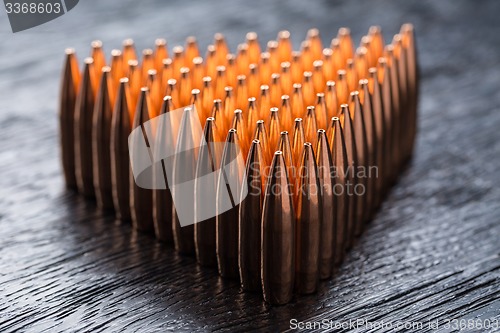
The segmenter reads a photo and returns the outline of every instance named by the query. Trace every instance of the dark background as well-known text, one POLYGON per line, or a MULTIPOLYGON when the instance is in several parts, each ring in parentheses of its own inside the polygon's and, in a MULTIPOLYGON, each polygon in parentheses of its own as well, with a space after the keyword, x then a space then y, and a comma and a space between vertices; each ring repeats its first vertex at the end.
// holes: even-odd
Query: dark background
POLYGON ((500 222, 500 190, 498 185, 500 158, 500 3, 496 1, 246 1, 82 1, 69 13, 42 26, 20 33, 12 34, 3 7, 0 16, 0 332, 30 330, 34 332, 68 330, 96 331, 143 330, 283 330, 289 328, 289 319, 346 321, 360 319, 382 322, 401 321, 424 322, 439 320, 442 328, 446 320, 500 318, 500 222), (416 148, 413 162, 395 187, 374 221, 370 224, 332 280, 321 284, 318 294, 297 298, 288 306, 268 307, 259 296, 241 292, 237 283, 223 280, 214 271, 198 268, 193 258, 180 257, 148 235, 137 234, 111 216, 101 217, 93 205, 64 190, 58 143, 57 100, 64 48, 76 47, 80 61, 88 54, 92 39, 101 39, 108 55, 112 48, 119 48, 123 39, 132 37, 140 49, 152 46, 156 37, 166 38, 170 49, 190 35, 196 36, 203 51, 216 32, 224 32, 233 51, 249 31, 257 31, 262 45, 283 29, 289 30, 296 49, 310 27, 318 27, 326 46, 340 26, 350 27, 356 44, 372 23, 381 25, 388 41, 404 22, 412 22, 416 29, 422 81, 416 148))

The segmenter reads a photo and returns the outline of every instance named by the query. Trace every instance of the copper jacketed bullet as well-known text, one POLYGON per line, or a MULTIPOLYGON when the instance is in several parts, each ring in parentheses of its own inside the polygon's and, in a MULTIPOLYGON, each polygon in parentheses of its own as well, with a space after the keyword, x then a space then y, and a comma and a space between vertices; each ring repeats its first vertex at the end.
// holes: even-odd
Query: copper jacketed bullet
POLYGON ((77 182, 75 172, 75 147, 74 143, 75 137, 75 127, 74 123, 75 111, 75 106, 81 78, 78 63, 74 49, 66 49, 65 54, 65 63, 63 68, 60 92, 59 117, 60 127, 60 135, 61 155, 62 165, 67 188, 77 189, 77 182))
POLYGON ((287 303, 292 299, 294 286, 295 270, 295 218, 293 202, 293 196, 290 190, 286 169, 285 161, 281 152, 277 151, 274 156, 267 182, 263 207, 262 220, 261 245, 261 264, 262 284, 264 300, 272 304, 283 304, 287 303))
POLYGON ((158 239, 169 244, 173 244, 172 219, 173 201, 169 187, 168 181, 169 177, 168 172, 172 171, 172 158, 162 158, 165 153, 173 150, 173 144, 178 133, 177 122, 174 113, 170 113, 174 108, 171 96, 165 96, 161 107, 154 148, 155 150, 153 154, 155 161, 153 165, 154 170, 153 174, 155 187, 153 190, 153 218, 155 234, 158 239))
POLYGON ((332 273, 332 269, 334 261, 334 254, 336 237, 335 218, 334 199, 333 194, 334 180, 331 175, 334 166, 328 141, 325 130, 321 129, 318 132, 318 141, 316 151, 316 162, 318 170, 318 175, 321 198, 322 219, 320 235, 321 235, 320 246, 320 279, 328 279, 332 273))
POLYGON ((356 175, 358 163, 357 160, 357 149, 353 124, 348 104, 341 104, 341 120, 343 120, 343 129, 347 158, 347 165, 346 173, 347 181, 345 191, 349 197, 349 208, 347 228, 346 248, 350 248, 353 244, 355 227, 357 222, 357 202, 359 199, 356 193, 357 179, 356 175))
POLYGON ((350 101, 351 108, 353 115, 353 127, 356 144, 357 159, 356 182, 356 187, 353 192, 357 199, 356 214, 355 235, 358 236, 361 234, 368 210, 366 202, 368 190, 368 183, 367 179, 369 170, 368 169, 368 145, 367 141, 364 114, 360 100, 358 91, 351 92, 350 101))
POLYGON ((130 103, 130 98, 128 78, 121 78, 112 117, 110 147, 111 151, 111 169, 112 191, 114 204, 114 208, 118 218, 124 220, 130 220, 130 187, 129 183, 130 177, 130 165, 128 139, 131 129, 134 116, 134 110, 130 103))
POLYGON ((95 81, 92 57, 84 60, 84 67, 79 91, 75 106, 75 119, 74 123, 75 145, 75 172, 77 181, 78 189, 85 197, 92 197, 95 195, 93 179, 93 160, 91 138, 92 140, 92 128, 95 97, 94 91, 95 81))
POLYGON ((238 259, 238 228, 239 200, 241 193, 241 186, 245 170, 245 166, 240 152, 238 135, 235 129, 230 129, 228 133, 222 157, 217 189, 217 235, 216 239, 217 247, 217 257, 219 272, 222 277, 235 278, 239 278, 238 259))
POLYGON ((245 177, 244 181, 247 189, 243 194, 245 197, 241 200, 239 212, 239 269, 242 288, 246 290, 256 291, 261 290, 261 269, 260 271, 261 257, 260 249, 261 241, 261 223, 263 199, 263 192, 265 185, 265 170, 266 166, 263 157, 262 151, 259 140, 253 139, 247 159, 245 177))
POLYGON ((322 220, 322 202, 317 168, 314 153, 311 143, 306 142, 304 145, 301 162, 297 177, 297 182, 295 187, 296 195, 296 228, 295 226, 296 238, 295 246, 296 248, 296 273, 295 278, 297 291, 301 294, 309 294, 315 292, 317 288, 319 277, 320 251, 322 220))
POLYGON ((349 202, 350 198, 347 194, 346 189, 347 178, 346 171, 348 164, 346 149, 343 131, 339 117, 332 117, 332 122, 330 128, 329 139, 331 143, 332 155, 332 161, 334 168, 332 175, 334 182, 333 192, 334 196, 334 208, 336 212, 335 217, 335 226, 336 234, 334 255, 335 257, 335 264, 340 264, 344 256, 347 233, 347 229, 349 210, 349 202))
POLYGON ((214 118, 210 117, 206 119, 204 131, 204 140, 200 147, 195 180, 195 215, 197 223, 194 226, 194 236, 197 261, 202 265, 207 266, 216 266, 217 262, 216 253, 216 197, 218 177, 217 179, 223 145, 220 141, 214 118), (206 218, 207 215, 211 217, 206 218))
POLYGON ((97 206, 105 210, 113 209, 112 187, 111 180, 110 142, 111 136, 111 130, 112 114, 115 96, 115 92, 113 86, 110 75, 110 68, 106 66, 102 70, 101 81, 96 99, 93 117, 92 136, 93 166, 93 173, 94 186, 96 193, 97 206))
POLYGON ((190 107, 186 107, 183 112, 178 134, 177 145, 175 151, 173 170, 173 184, 171 187, 172 197, 179 203, 183 205, 183 215, 179 217, 176 207, 174 205, 172 224, 175 248, 179 253, 191 255, 195 255, 194 232, 194 225, 195 220, 194 211, 194 179, 196 175, 196 167, 199 150, 199 144, 203 135, 202 130, 199 126, 199 122, 198 115, 194 109, 190 107), (181 227, 180 218, 186 219, 181 227), (179 191, 176 190, 179 185, 181 186, 179 191))
MULTIPOLYGON (((132 223, 134 227, 138 230, 149 232, 153 232, 153 221, 152 190, 145 188, 139 186, 136 182, 133 175, 131 173, 130 184, 130 200, 132 223)), ((134 116, 133 129, 140 127, 145 135, 144 124, 150 120, 150 113, 151 105, 148 88, 143 87, 141 91, 134 116)), ((136 177, 142 180, 143 179, 145 183, 151 183, 152 175, 151 169, 146 171, 136 177)), ((151 150, 151 146, 147 146, 147 150, 151 150)), ((150 152, 150 156, 152 156, 152 152, 150 152)), ((151 140, 154 138, 147 138, 151 140)), ((149 140, 146 141, 148 144, 149 140)))

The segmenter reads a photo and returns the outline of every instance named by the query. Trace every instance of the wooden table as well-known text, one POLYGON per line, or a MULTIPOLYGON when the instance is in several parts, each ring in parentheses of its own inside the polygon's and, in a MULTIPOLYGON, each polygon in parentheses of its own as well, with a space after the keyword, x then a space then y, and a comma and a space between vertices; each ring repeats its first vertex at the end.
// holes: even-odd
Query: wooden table
MULTIPOLYGON (((5 13, 0 14, 0 314, 0 332, 29 331, 193 331, 285 330, 290 328, 290 320, 348 322, 352 320, 368 320, 374 325, 393 322, 392 331, 408 331, 395 323, 423 324, 422 332, 429 329, 428 322, 439 321, 441 330, 452 319, 500 320, 500 190, 499 183, 500 149, 500 2, 371 1, 366 3, 291 0, 239 3, 229 0, 219 2, 153 1, 121 1, 83 1, 69 13, 41 27, 17 34, 10 33, 5 13), (371 24, 381 24, 387 36, 392 36, 405 21, 414 23, 417 32, 422 79, 418 137, 414 159, 393 190, 374 221, 369 225, 331 281, 322 283, 317 295, 297 298, 287 306, 271 307, 263 303, 261 296, 243 293, 237 283, 221 279, 213 270, 200 268, 193 258, 179 256, 149 235, 137 234, 111 216, 102 216, 92 203, 64 190, 59 161, 57 111, 58 86, 64 47, 76 46, 81 60, 88 53, 90 40, 101 38, 108 52, 126 37, 134 37, 139 48, 151 46, 156 37, 166 37, 171 48, 189 35, 197 36, 203 49, 216 31, 224 32, 233 50, 249 30, 257 31, 262 42, 275 38, 279 29, 289 29, 296 48, 309 27, 318 27, 326 44, 341 26, 349 26, 357 42, 371 24)), ((360 325, 358 331, 376 331, 375 327, 360 325)))

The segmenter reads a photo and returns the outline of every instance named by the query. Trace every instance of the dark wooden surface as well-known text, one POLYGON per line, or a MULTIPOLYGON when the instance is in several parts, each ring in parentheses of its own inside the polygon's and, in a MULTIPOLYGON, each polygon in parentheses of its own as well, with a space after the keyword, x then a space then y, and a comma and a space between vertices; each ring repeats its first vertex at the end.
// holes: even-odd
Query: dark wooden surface
POLYGON ((352 1, 259 1, 246 4, 228 0, 214 4, 210 1, 83 1, 68 14, 39 28, 16 34, 10 33, 5 13, 0 14, 0 332, 29 331, 194 331, 286 330, 292 317, 302 321, 327 319, 343 322, 353 319, 366 319, 374 322, 448 320, 459 318, 500 318, 500 189, 498 185, 500 160, 500 3, 493 1, 369 1, 362 4, 352 1), (417 30, 422 76, 419 130, 414 160, 388 198, 376 218, 367 228, 331 281, 322 283, 318 294, 296 299, 286 307, 268 307, 258 295, 242 293, 237 283, 220 279, 214 271, 198 267, 193 258, 180 257, 149 235, 137 234, 111 216, 101 216, 94 205, 64 190, 58 150, 57 103, 59 78, 64 47, 76 46, 81 60, 88 52, 90 40, 101 38, 108 52, 126 37, 133 37, 141 49, 150 46, 156 37, 166 37, 171 48, 189 35, 198 36, 203 49, 216 31, 225 33, 233 50, 247 31, 256 30, 262 42, 273 38, 280 29, 290 29, 296 48, 309 27, 318 27, 327 43, 340 26, 350 26, 357 42, 371 24, 380 24, 388 37, 397 32, 401 23, 413 22, 417 30))

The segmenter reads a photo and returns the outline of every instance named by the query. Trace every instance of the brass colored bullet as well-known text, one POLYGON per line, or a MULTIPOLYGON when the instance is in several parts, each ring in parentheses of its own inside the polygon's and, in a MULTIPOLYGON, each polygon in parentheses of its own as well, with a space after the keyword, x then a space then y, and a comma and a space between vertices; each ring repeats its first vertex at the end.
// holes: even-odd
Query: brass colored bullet
POLYGON ((225 73, 227 80, 227 85, 232 87, 236 87, 237 80, 237 76, 240 71, 238 67, 236 62, 236 58, 234 54, 227 54, 226 59, 226 66, 225 64, 226 73, 225 73))
POLYGON ((100 209, 109 210, 113 210, 113 204, 111 178, 110 144, 111 134, 111 125, 113 108, 115 99, 115 93, 113 87, 110 67, 104 66, 102 70, 101 80, 94 107, 92 129, 93 176, 94 186, 97 204, 100 209))
POLYGON ((113 92, 116 92, 118 88, 120 79, 126 76, 124 71, 123 68, 123 59, 122 52, 119 50, 115 49, 111 51, 111 82, 113 86, 113 92))
POLYGON ((332 117, 332 123, 330 127, 330 132, 329 139, 331 143, 332 155, 332 162, 334 166, 334 171, 332 175, 334 183, 333 192, 334 197, 335 223, 335 248, 334 253, 336 265, 340 264, 344 258, 345 250, 345 246, 347 239, 347 228, 349 212, 349 197, 346 192, 347 176, 345 170, 347 170, 347 158, 346 147, 342 128, 340 118, 336 117, 332 117))
POLYGON ((354 239, 355 229, 357 222, 357 215, 356 211, 358 206, 357 202, 359 199, 356 193, 357 183, 357 178, 356 176, 358 168, 357 152, 357 146, 355 138, 354 128, 351 113, 347 104, 341 104, 341 116, 340 118, 343 122, 342 126, 345 143, 347 159, 347 164, 348 166, 346 172, 347 181, 345 191, 349 197, 349 207, 348 220, 346 232, 347 237, 345 245, 347 249, 351 248, 354 239))
POLYGON ((259 140, 255 139, 252 142, 247 159, 245 177, 244 181, 247 187, 246 197, 241 202, 239 208, 239 270, 241 283, 243 290, 257 291, 261 290, 261 272, 260 268, 261 262, 261 227, 262 209, 264 194, 266 165, 259 140))
POLYGON ((226 88, 225 86, 224 108, 224 115, 223 119, 225 120, 225 124, 223 128, 222 127, 223 132, 225 132, 230 129, 232 119, 234 114, 235 106, 235 100, 233 91, 233 87, 228 86, 226 88))
POLYGON ((344 61, 344 63, 347 59, 351 59, 353 58, 354 46, 350 33, 350 29, 345 27, 343 27, 339 29, 337 38, 338 38, 340 46, 340 48, 344 61))
POLYGON ((346 71, 342 69, 337 72, 338 78, 336 82, 337 92, 337 96, 339 104, 344 104, 348 102, 349 93, 349 89, 347 81, 346 71))
POLYGON ((335 78, 334 66, 333 57, 333 52, 331 48, 326 48, 324 49, 323 50, 323 72, 324 80, 327 81, 333 81, 335 78))
POLYGON ((292 193, 290 189, 286 171, 285 161, 282 152, 276 151, 274 156, 267 182, 263 206, 262 221, 261 246, 261 263, 262 285, 264 300, 269 303, 274 304, 283 304, 287 303, 292 299, 294 286, 295 270, 295 219, 292 193))
POLYGON ((141 71, 137 60, 129 60, 128 65, 128 73, 129 83, 131 98, 131 107, 135 110, 140 93, 140 89, 142 85, 141 71))
MULTIPOLYGON (((152 232, 154 228, 153 221, 152 190, 139 187, 136 183, 132 174, 131 173, 130 184, 130 199, 132 223, 134 228, 141 231, 152 232)), ((145 123, 150 120, 150 115, 151 103, 148 88, 142 87, 136 109, 132 128, 143 127, 145 123)), ((152 173, 147 171, 137 177, 152 177, 152 173)), ((147 149, 152 149, 149 145, 147 149)))
POLYGON ((221 165, 217 188, 217 215, 216 220, 217 230, 216 234, 217 258, 219 273, 222 277, 229 278, 239 278, 238 255, 238 239, 239 233, 238 229, 239 207, 239 200, 241 193, 241 185, 243 180, 245 169, 243 158, 240 157, 239 141, 237 133, 235 129, 230 129, 228 133, 221 161, 221 165), (228 194, 231 201, 232 206, 229 210, 221 211, 221 205, 226 204, 223 200, 228 194), (236 190, 232 185, 238 185, 236 190))
POLYGON ((118 219, 126 220, 127 221, 131 219, 130 206, 130 165, 128 141, 128 137, 131 131, 132 124, 134 117, 134 110, 131 105, 131 100, 129 88, 129 80, 126 78, 121 78, 112 116, 111 126, 110 151, 112 192, 114 207, 118 219))
MULTIPOLYGON (((387 45, 385 49, 385 57, 390 74, 391 89, 393 112, 391 121, 393 128, 392 132, 393 150, 391 151, 392 161, 392 167, 395 172, 400 170, 402 166, 404 146, 403 145, 405 135, 401 131, 401 109, 400 98, 398 62, 394 55, 394 49, 393 45, 387 45)), ((393 176, 397 179, 397 174, 393 176)))
POLYGON ((385 168, 384 179, 386 186, 390 185, 394 182, 396 176, 392 161, 392 151, 398 149, 395 147, 396 141, 394 135, 394 125, 393 127, 394 115, 392 102, 391 81, 390 71, 385 58, 379 58, 378 63, 379 68, 378 73, 379 83, 382 90, 383 117, 385 129, 384 151, 387 153, 384 156, 384 164, 385 168))
POLYGON ((308 72, 312 71, 313 66, 312 65, 314 60, 313 57, 310 46, 310 42, 306 40, 301 43, 301 50, 300 48, 301 56, 301 62, 303 70, 308 72))
POLYGON ((172 102, 174 105, 175 106, 180 106, 180 101, 179 90, 176 79, 169 79, 167 82, 167 91, 166 95, 171 96, 172 98, 172 102))
POLYGON ((269 55, 269 61, 270 69, 271 73, 279 73, 280 65, 281 61, 280 56, 278 52, 278 42, 274 40, 272 40, 267 43, 267 52, 269 55))
POLYGON ((179 98, 180 106, 185 106, 189 105, 191 97, 192 87, 190 73, 190 69, 187 67, 182 67, 180 70, 181 76, 180 74, 179 89, 179 98))
POLYGON ((313 82, 314 90, 318 93, 322 92, 324 91, 325 81, 323 75, 323 61, 321 60, 315 60, 313 63, 313 82))
POLYGON ((321 192, 315 157, 311 143, 306 142, 304 145, 295 191, 296 195, 296 239, 295 243, 296 253, 296 269, 295 278, 297 290, 299 294, 309 294, 315 292, 317 288, 319 277, 320 251, 322 220, 322 207, 321 192))
POLYGON ((281 65, 280 82, 281 80, 281 91, 282 93, 287 95, 291 94, 292 90, 292 78, 290 68, 290 63, 288 62, 282 62, 281 65))
POLYGON ((75 136, 75 173, 78 187, 78 191, 87 197, 94 197, 95 193, 93 178, 93 171, 92 136, 92 129, 95 95, 94 89, 95 85, 94 67, 94 61, 91 57, 84 60, 84 68, 82 72, 82 78, 75 104, 74 134, 75 136))
POLYGON ((271 96, 270 97, 271 101, 271 105, 274 107, 278 107, 281 103, 281 97, 282 95, 281 90, 280 75, 274 72, 271 76, 270 92, 271 96))
POLYGON ((202 214, 213 211, 216 206, 216 199, 215 195, 207 196, 208 193, 216 193, 217 189, 217 176, 221 158, 222 148, 215 123, 214 117, 209 117, 206 121, 204 131, 204 142, 200 147, 195 180, 195 213, 196 221, 201 221, 194 224, 194 234, 196 254, 197 261, 204 266, 211 266, 215 267, 217 263, 216 252, 216 216, 202 220, 202 214))
POLYGON ((267 52, 262 52, 261 55, 259 64, 260 80, 262 83, 266 84, 270 82, 271 69, 270 60, 270 54, 267 52))
MULTIPOLYGON (((250 65, 248 54, 248 45, 245 43, 243 43, 238 45, 237 49, 238 53, 237 60, 237 71, 236 75, 233 75, 232 77, 233 81, 235 79, 237 75, 247 75, 248 73, 249 63, 250 65)), ((233 82, 230 83, 234 86, 233 82)), ((229 74, 228 77, 229 79, 229 74)))
POLYGON ((211 115, 211 111, 213 106, 214 98, 214 92, 212 83, 212 79, 208 76, 204 77, 203 76, 202 101, 202 108, 204 116, 204 118, 210 117, 211 115))
POLYGON ((61 157, 66 186, 71 189, 77 189, 77 182, 75 172, 75 120, 75 106, 81 78, 75 51, 74 49, 66 49, 65 54, 65 63, 63 69, 60 90, 59 116, 60 132, 61 157))
POLYGON ((174 46, 173 50, 172 48, 173 55, 172 60, 173 58, 173 70, 174 76, 173 78, 179 81, 180 79, 180 70, 181 68, 186 66, 185 60, 184 49, 182 46, 174 46))
POLYGON ((331 174, 334 167, 330 148, 325 130, 319 128, 318 133, 318 141, 316 149, 316 162, 318 170, 319 189, 321 196, 322 221, 320 235, 321 239, 319 243, 320 247, 319 255, 320 279, 326 279, 331 277, 334 260, 335 243, 337 230, 335 224, 336 220, 335 215, 333 190, 335 183, 334 179, 331 174))
POLYGON ((225 66, 217 66, 216 69, 215 91, 215 97, 219 99, 224 99, 225 97, 225 89, 227 86, 226 70, 225 66))
POLYGON ((250 138, 250 134, 251 134, 248 130, 246 121, 244 119, 243 114, 241 109, 236 109, 233 114, 234 114, 231 127, 237 131, 238 135, 239 143, 241 152, 244 157, 248 155, 249 148, 248 143, 251 142, 250 138))

